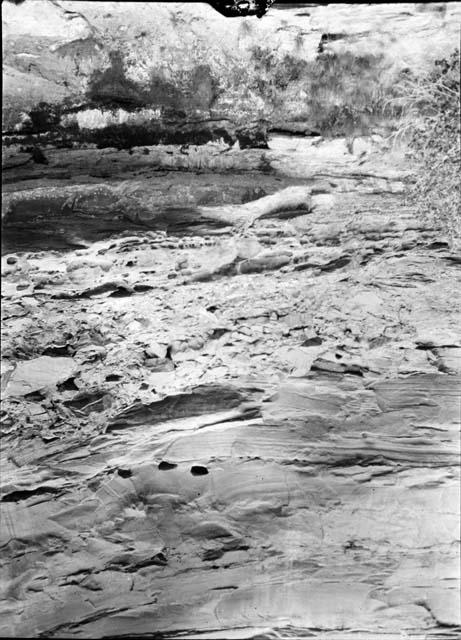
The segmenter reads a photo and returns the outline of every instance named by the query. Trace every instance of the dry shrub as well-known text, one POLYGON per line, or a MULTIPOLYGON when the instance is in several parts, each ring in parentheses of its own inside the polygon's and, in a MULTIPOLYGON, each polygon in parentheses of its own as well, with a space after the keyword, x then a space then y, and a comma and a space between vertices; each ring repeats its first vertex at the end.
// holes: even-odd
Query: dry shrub
POLYGON ((299 105, 297 119, 304 120, 309 123, 310 127, 327 137, 367 134, 397 112, 400 107, 391 105, 390 98, 394 96, 394 78, 388 62, 383 55, 343 53, 320 52, 314 61, 308 61, 294 55, 286 54, 281 55, 273 49, 257 46, 252 48, 251 72, 247 80, 251 86, 275 111, 276 116, 281 120, 287 117, 287 109, 294 89, 306 97, 298 101, 299 105))
POLYGON ((461 241, 460 144, 460 55, 457 49, 447 59, 437 60, 429 73, 421 77, 410 75, 398 86, 400 95, 398 100, 404 112, 399 133, 408 145, 410 150, 409 154, 416 166, 416 180, 408 194, 408 200, 417 210, 422 219, 441 228, 456 245, 461 241))
POLYGON ((379 125, 384 116, 386 101, 392 91, 392 83, 388 82, 388 70, 383 55, 355 55, 350 52, 337 53, 320 53, 310 67, 306 83, 307 101, 307 109, 314 128, 324 135, 333 136, 357 134, 361 135, 369 133, 375 125, 379 125))

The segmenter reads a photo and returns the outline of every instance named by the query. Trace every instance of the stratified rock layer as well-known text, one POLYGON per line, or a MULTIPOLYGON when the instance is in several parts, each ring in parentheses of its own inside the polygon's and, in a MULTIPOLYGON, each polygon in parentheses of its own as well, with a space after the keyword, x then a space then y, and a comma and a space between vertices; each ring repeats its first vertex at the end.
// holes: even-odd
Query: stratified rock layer
MULTIPOLYGON (((205 3, 97 2, 85 3, 69 0, 26 0, 20 3, 5 2, 3 8, 4 64, 3 87, 4 129, 11 134, 52 131, 65 140, 92 141, 103 147, 129 148, 140 144, 201 143, 224 136, 235 141, 237 124, 242 146, 265 146, 264 128, 257 124, 261 116, 275 128, 301 133, 317 129, 317 111, 323 107, 315 102, 318 90, 315 63, 319 55, 332 55, 333 64, 346 60, 343 73, 362 74, 373 83, 378 78, 383 93, 398 80, 400 71, 418 74, 438 58, 446 58, 457 45, 461 3, 349 5, 306 5, 287 11, 275 3, 263 18, 227 19, 205 3), (274 89, 280 91, 279 108, 270 100, 274 89), (302 75, 308 65, 313 65, 313 75, 302 75)), ((324 85, 321 100, 326 102, 336 83, 333 75, 331 87, 324 85)), ((327 76, 330 72, 327 65, 323 70, 327 76)))
MULTIPOLYGON (((130 636, 193 637, 322 637, 399 638, 402 633, 419 638, 455 638, 459 633, 459 408, 460 404, 459 257, 440 232, 417 219, 401 200, 406 168, 371 151, 366 162, 346 152, 344 142, 319 143, 318 151, 287 148, 276 138, 269 153, 275 169, 257 180, 264 192, 253 192, 251 200, 303 182, 313 193, 309 211, 292 211, 289 219, 256 219, 248 230, 202 223, 192 228, 186 212, 176 211, 176 224, 160 230, 151 211, 150 226, 97 241, 66 252, 40 250, 35 238, 20 238, 14 254, 14 233, 3 261, 3 385, 4 395, 2 466, 2 635, 65 638, 130 636)), ((6 227, 17 219, 19 202, 37 199, 37 183, 25 181, 9 184, 6 227)), ((46 198, 76 197, 75 211, 85 212, 85 188, 94 189, 90 178, 78 177, 74 185, 51 186, 46 198)), ((222 192, 194 208, 245 201, 233 175, 219 176, 222 192)), ((150 182, 108 187, 146 203, 150 182)), ((49 239, 61 233, 69 240, 70 213, 49 225, 49 239)), ((180 179, 170 175, 164 181, 166 195, 180 179)), ((212 178, 196 175, 193 193, 212 178)))

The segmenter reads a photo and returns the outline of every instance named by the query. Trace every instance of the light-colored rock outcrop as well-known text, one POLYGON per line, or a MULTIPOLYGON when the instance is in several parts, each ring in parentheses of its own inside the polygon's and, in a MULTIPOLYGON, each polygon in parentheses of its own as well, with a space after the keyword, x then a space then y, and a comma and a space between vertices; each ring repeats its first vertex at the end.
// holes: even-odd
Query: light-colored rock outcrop
MULTIPOLYGON (((458 28, 460 17, 460 3, 358 5, 311 5, 288 11, 273 5, 264 18, 227 19, 205 3, 121 3, 37 0, 27 0, 19 5, 5 1, 3 8, 4 50, 4 95, 5 125, 11 129, 21 121, 21 117, 40 102, 60 104, 66 99, 76 105, 88 104, 88 111, 100 110, 100 117, 109 125, 113 116, 108 108, 112 98, 123 100, 118 105, 119 115, 129 119, 132 107, 156 107, 168 104, 185 108, 210 109, 236 117, 246 114, 267 116, 272 109, 265 98, 252 89, 246 90, 246 74, 264 75, 264 51, 273 52, 277 59, 287 55, 298 61, 314 62, 320 51, 369 59, 382 76, 383 86, 403 69, 419 72, 430 65, 434 59, 446 57, 458 44, 458 28), (114 51, 118 57, 112 78, 102 91, 91 91, 111 66, 114 51), (206 69, 217 79, 219 87, 214 86, 206 69), (261 51, 261 61, 254 53, 255 47, 261 51)), ((283 125, 287 118, 296 120, 311 88, 295 84, 285 90, 283 112, 277 116, 283 125)), ((309 112, 301 118, 309 124, 309 112)), ((85 112, 74 116, 85 119, 85 112)))

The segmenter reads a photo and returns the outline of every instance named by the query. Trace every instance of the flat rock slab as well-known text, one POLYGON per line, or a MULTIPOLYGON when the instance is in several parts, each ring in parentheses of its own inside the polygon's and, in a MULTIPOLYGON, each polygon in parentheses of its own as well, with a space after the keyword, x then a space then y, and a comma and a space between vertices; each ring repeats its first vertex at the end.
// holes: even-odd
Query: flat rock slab
POLYGON ((22 397, 34 392, 43 390, 49 387, 53 387, 69 379, 77 370, 77 364, 72 358, 64 357, 58 357, 43 356, 24 362, 19 363, 11 375, 4 391, 4 397, 22 397))
MULTIPOLYGON (((453 293, 459 285, 455 254, 448 252, 437 229, 426 226, 397 194, 359 192, 323 194, 317 188, 308 214, 289 222, 278 216, 256 221, 245 233, 229 225, 218 234, 173 235, 171 231, 145 229, 66 253, 45 251, 6 255, 1 263, 5 281, 2 373, 9 393, 4 400, 0 540, 4 550, 1 636, 90 638, 143 636, 228 638, 264 636, 338 638, 359 633, 361 638, 454 637, 458 631, 459 521, 459 305, 453 293)), ((76 186, 56 187, 55 194, 22 185, 16 194, 32 203, 34 196, 53 201, 59 228, 80 214, 82 225, 116 205, 155 220, 160 196, 206 208, 215 205, 236 205, 242 219, 294 182, 240 174, 236 191, 218 174, 193 178, 185 173, 178 178, 137 179, 102 187, 100 198, 76 186), (222 191, 220 199, 202 200, 208 187, 222 191), (258 185, 243 198, 251 180, 258 185)), ((23 206, 15 209, 16 224, 29 219, 23 206)))

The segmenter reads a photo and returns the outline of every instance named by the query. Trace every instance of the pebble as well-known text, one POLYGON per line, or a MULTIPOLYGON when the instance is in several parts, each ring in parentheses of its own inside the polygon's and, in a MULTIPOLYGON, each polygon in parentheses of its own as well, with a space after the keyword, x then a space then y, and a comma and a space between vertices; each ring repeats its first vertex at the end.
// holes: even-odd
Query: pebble
POLYGON ((198 338, 193 338, 188 341, 188 345, 190 349, 197 350, 203 348, 204 344, 204 340, 201 338, 196 337, 198 338))
POLYGON ((183 256, 177 260, 175 265, 175 269, 179 271, 185 269, 188 265, 188 256, 183 256))

